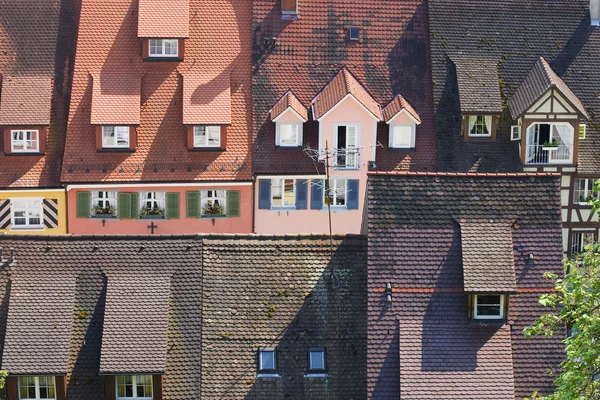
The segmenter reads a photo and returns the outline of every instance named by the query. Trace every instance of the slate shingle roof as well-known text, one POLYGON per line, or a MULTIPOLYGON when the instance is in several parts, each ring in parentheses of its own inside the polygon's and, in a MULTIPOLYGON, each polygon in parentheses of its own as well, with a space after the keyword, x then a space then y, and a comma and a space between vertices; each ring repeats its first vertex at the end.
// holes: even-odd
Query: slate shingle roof
POLYGON ((0 125, 39 125, 46 126, 50 124, 51 103, 52 93, 52 77, 32 75, 32 76, 2 76, 0 104, 0 125))
POLYGON ((46 139, 46 154, 42 156, 22 156, 17 163, 14 157, 5 155, 3 145, 0 143, 0 188, 13 187, 55 187, 59 185, 60 166, 69 105, 68 90, 71 74, 70 68, 74 51, 78 8, 76 0, 13 0, 0 3, 0 41, 2 48, 0 55, 0 75, 2 75, 2 86, 0 90, 0 124, 29 124, 50 125, 46 139), (26 89, 20 93, 20 88, 26 89))
MULTIPOLYGON (((390 152, 387 148, 387 124, 378 123, 378 140, 385 146, 376 150, 377 168, 381 170, 407 169, 431 171, 435 169, 435 141, 430 72, 428 61, 428 21, 426 3, 420 0, 400 3, 381 0, 362 2, 303 0, 299 3, 298 20, 281 20, 280 2, 273 0, 259 0, 253 2, 254 51, 253 98, 254 123, 253 130, 253 170, 255 174, 315 174, 314 162, 300 149, 279 151, 275 148, 275 124, 271 121, 269 112, 287 90, 292 90, 302 104, 309 105, 311 101, 343 67, 347 67, 378 104, 387 104, 400 92, 418 112, 423 122, 417 129, 416 151, 408 153, 390 152), (349 26, 359 27, 360 40, 356 42, 347 40, 349 26)), ((310 122, 304 125, 304 145, 318 146, 318 123, 310 122)))
MULTIPOLYGON (((363 399, 366 395, 365 369, 366 365, 366 239, 359 236, 334 236, 332 260, 328 238, 323 236, 217 236, 203 238, 192 236, 0 237, 0 247, 15 249, 18 261, 8 272, 15 274, 26 270, 41 276, 65 276, 54 285, 72 281, 68 295, 56 297, 60 309, 71 307, 61 316, 72 324, 70 335, 66 333, 68 355, 67 388, 70 397, 91 400, 104 398, 101 373, 120 372, 138 366, 154 365, 156 346, 146 342, 155 340, 152 335, 164 337, 160 330, 167 325, 163 399, 168 400, 187 398, 231 398, 264 399, 296 398, 313 399, 363 399), (278 345, 281 379, 256 378, 256 352, 259 346, 278 345), (328 378, 305 378, 308 347, 323 346, 327 347, 328 378), (107 361, 115 361, 116 368, 105 369, 107 361), (112 345, 121 343, 120 353, 112 345)), ((7 300, 8 270, 4 266, 0 271, 0 294, 7 300)), ((0 332, 6 327, 7 306, 0 302, 0 332)))
POLYGON ((505 100, 510 99, 541 56, 581 101, 592 117, 587 126, 586 139, 580 141, 578 151, 578 172, 585 174, 600 174, 600 133, 597 122, 597 111, 600 107, 600 82, 596 78, 600 73, 600 30, 590 25, 588 1, 550 2, 540 0, 491 2, 463 0, 451 1, 429 0, 431 62, 438 143, 438 164, 441 171, 519 171, 523 168, 518 157, 518 144, 510 141, 511 116, 507 107, 504 108, 495 143, 464 143, 460 135, 460 112, 456 79, 456 70, 451 60, 460 57, 475 59, 493 59, 498 61, 498 75, 501 94, 505 100))
POLYGON ((552 284, 542 277, 546 271, 561 273, 562 237, 560 210, 560 180, 558 176, 483 174, 370 174, 368 186, 368 246, 369 250, 368 267, 369 325, 368 334, 368 394, 374 398, 389 399, 395 398, 434 399, 444 398, 471 399, 524 398, 536 390, 546 394, 553 389, 553 378, 544 372, 549 369, 556 369, 563 356, 561 340, 566 332, 560 332, 550 338, 538 337, 526 341, 522 330, 539 316, 543 309, 538 303, 539 295, 552 290, 552 284), (508 321, 504 327, 471 324, 468 315, 468 297, 465 292, 461 240, 460 219, 470 220, 517 221, 511 228, 512 240, 511 254, 515 269, 516 293, 509 296, 508 321), (384 291, 387 283, 391 283, 393 306, 386 308, 384 291), (532 266, 526 262, 529 253, 535 254, 535 262, 532 266))
POLYGON ((502 113, 502 106, 497 68, 497 60, 482 59, 454 58, 452 60, 456 66, 457 80, 461 112, 464 114, 473 113, 502 113))
POLYGON ((138 37, 145 38, 187 38, 189 35, 189 0, 140 0, 138 14, 138 37))
MULTIPOLYGON (((142 42, 138 37, 138 0, 129 0, 109 3, 92 0, 82 0, 72 92, 72 98, 61 179, 65 182, 79 182, 202 181, 249 180, 251 176, 251 148, 249 137, 252 122, 251 97, 252 2, 223 3, 216 0, 189 0, 189 38, 185 42, 184 60, 180 62, 143 62, 142 42), (94 85, 90 76, 101 76, 101 81, 108 72, 112 77, 133 76, 141 78, 141 85, 136 150, 132 153, 96 153, 95 128, 91 123, 92 93, 94 85), (219 94, 226 93, 227 88, 222 86, 228 75, 230 84, 231 111, 231 125, 227 130, 227 150, 217 152, 189 152, 187 146, 187 129, 183 122, 183 99, 191 98, 192 113, 201 106, 203 112, 213 112, 213 106, 221 103, 204 103, 214 95, 212 89, 216 89, 219 94), (202 86, 192 87, 184 98, 185 76, 188 72, 202 74, 202 86)), ((219 110, 219 118, 228 113, 227 110, 219 110)))
POLYGON ((584 118, 589 118, 587 111, 581 102, 577 97, 565 83, 552 69, 544 58, 540 57, 536 62, 530 71, 509 101, 510 111, 514 120, 523 115, 538 99, 552 87, 556 87, 578 111, 584 118))
POLYGON ((514 266, 511 221, 500 222, 487 220, 479 221, 467 220, 458 221, 460 225, 464 288, 465 292, 480 293, 507 293, 516 291, 515 270, 514 266))

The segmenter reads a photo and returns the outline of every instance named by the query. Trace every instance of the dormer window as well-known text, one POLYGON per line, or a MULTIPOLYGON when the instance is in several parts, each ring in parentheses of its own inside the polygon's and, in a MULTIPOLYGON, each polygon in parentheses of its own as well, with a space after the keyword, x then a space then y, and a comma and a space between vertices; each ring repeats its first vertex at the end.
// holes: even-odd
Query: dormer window
POLYGON ((415 133, 416 129, 415 124, 409 124, 405 125, 401 124, 390 124, 390 128, 389 147, 402 149, 403 148, 415 148, 415 133))
POLYGON ((505 319, 504 309, 505 295, 495 294, 479 294, 474 296, 473 319, 505 319))
POLYGON ((179 42, 178 39, 149 39, 149 57, 160 57, 177 58, 179 54, 178 53, 179 42))
POLYGON ((130 144, 130 133, 129 126, 102 126, 102 148, 129 148, 130 144))
POLYGON ((276 122, 276 145, 284 147, 297 147, 302 145, 303 125, 301 122, 296 123, 290 122, 276 122))
POLYGON ((468 133, 469 137, 490 137, 492 133, 492 116, 488 115, 470 115, 468 121, 468 133))
POLYGON ((39 152, 39 130, 11 130, 11 152, 18 153, 39 152))

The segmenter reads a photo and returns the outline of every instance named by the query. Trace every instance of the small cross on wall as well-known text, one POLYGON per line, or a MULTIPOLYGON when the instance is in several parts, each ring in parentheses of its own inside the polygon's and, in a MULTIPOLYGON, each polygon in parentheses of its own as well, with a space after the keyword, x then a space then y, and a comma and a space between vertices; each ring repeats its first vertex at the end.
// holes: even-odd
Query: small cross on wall
POLYGON ((150 225, 146 226, 150 229, 151 229, 151 234, 152 234, 156 233, 153 231, 158 228, 158 225, 154 224, 154 221, 152 221, 150 225))

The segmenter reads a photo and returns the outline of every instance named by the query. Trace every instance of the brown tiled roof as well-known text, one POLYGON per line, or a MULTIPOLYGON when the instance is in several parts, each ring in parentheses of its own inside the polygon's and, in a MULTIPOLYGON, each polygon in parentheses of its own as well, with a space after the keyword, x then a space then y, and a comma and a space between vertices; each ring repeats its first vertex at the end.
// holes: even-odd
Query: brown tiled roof
MULTIPOLYGON (((111 3, 110 7, 95 0, 82 0, 69 120, 61 178, 63 182, 95 182, 204 181, 251 180, 251 144, 248 136, 252 125, 251 100, 252 2, 223 3, 216 0, 189 0, 189 39, 185 41, 185 53, 183 62, 143 62, 141 42, 137 35, 138 17, 136 11, 138 0, 128 0, 111 3), (95 128, 91 123, 92 93, 95 87, 90 76, 100 76, 102 83, 107 74, 114 76, 133 76, 141 78, 141 86, 136 150, 132 153, 98 153, 94 139, 95 128), (194 74, 197 68, 204 80, 230 75, 231 125, 227 130, 227 151, 211 152, 189 152, 187 146, 187 129, 183 122, 184 75, 188 72, 194 74)), ((220 78, 215 80, 215 87, 223 87, 220 78)), ((203 86, 212 87, 211 81, 203 86)))
POLYGON ((470 113, 502 113, 502 103, 500 94, 498 73, 497 68, 497 60, 491 60, 483 58, 473 59, 457 57, 452 59, 456 67, 457 79, 461 113, 465 114, 470 113))
POLYGON ((497 293, 507 293, 516 291, 516 283, 513 253, 511 221, 497 222, 488 220, 476 221, 467 220, 459 221, 461 230, 461 243, 464 281, 464 288, 465 292, 482 293, 488 292, 497 293))
POLYGON ((140 121, 140 109, 141 81, 139 77, 133 74, 129 74, 116 72, 112 73, 108 72, 93 77, 92 101, 91 110, 91 118, 90 123, 97 125, 139 125, 140 121))
POLYGON ((102 338, 102 346, 100 366, 100 373, 109 375, 135 373, 160 374, 165 372, 167 352, 167 342, 170 284, 170 275, 154 276, 150 273, 146 274, 132 274, 122 271, 107 274, 108 280, 102 338))
POLYGON ((222 71, 211 75, 207 69, 198 69, 193 72, 188 70, 183 77, 183 123, 187 125, 202 124, 206 124, 227 125, 231 124, 231 96, 230 75, 229 71, 222 71))
POLYGON ((539 58, 509 101, 512 118, 516 119, 523 115, 538 99, 552 87, 555 87, 560 93, 564 95, 567 99, 579 112, 584 118, 589 118, 587 111, 579 99, 556 73, 552 69, 543 57, 539 58))
MULTIPOLYGON (((539 316, 543 308, 538 302, 540 294, 553 290, 552 284, 542 276, 549 271, 560 274, 562 270, 562 229, 560 209, 560 178, 556 176, 475 176, 463 174, 459 175, 369 175, 368 190, 368 288, 369 292, 368 395, 374 398, 430 399, 451 398, 472 400, 527 397, 536 389, 542 394, 552 393, 554 378, 545 372, 550 369, 557 371, 564 354, 562 342, 566 334, 563 329, 551 338, 540 337, 528 340, 524 338, 523 329, 539 316), (512 243, 509 252, 515 270, 517 292, 509 295, 508 324, 501 327, 472 322, 469 318, 468 298, 464 282, 461 226, 456 222, 463 221, 507 221, 507 226, 516 219, 517 224, 511 227, 512 243), (384 290, 388 282, 392 288, 392 306, 386 308, 384 290), (534 265, 526 263, 529 252, 535 255, 534 265)), ((505 240, 498 243, 506 248, 505 240)))
POLYGON ((70 336, 75 306, 74 300, 76 276, 68 273, 57 264, 56 269, 41 271, 31 265, 21 267, 18 261, 10 269, 10 296, 8 314, 2 359, 2 368, 13 374, 38 375, 65 375, 69 370, 70 336))
POLYGON ((0 143, 0 188, 55 187, 59 185, 60 172, 68 112, 68 87, 71 75, 69 67, 73 63, 78 7, 78 2, 74 0, 13 0, 0 2, 0 74, 3 80, 0 91, 0 117, 2 125, 15 123, 49 125, 46 140, 46 151, 44 155, 18 157, 20 162, 15 162, 15 156, 6 155, 0 143), (25 90, 18 94, 20 86, 25 90))
POLYGON ((187 38, 189 35, 189 0, 139 0, 138 21, 138 37, 147 38, 187 38))
POLYGON ((50 125, 50 120, 52 89, 52 79, 47 76, 3 76, 2 81, 0 99, 0 125, 50 125))
POLYGON ((394 118, 400 111, 404 110, 417 121, 418 125, 421 123, 421 119, 419 115, 415 110, 402 95, 399 94, 395 96, 393 100, 384 107, 382 111, 384 121, 388 122, 394 118))
MULTIPOLYGON (((389 151, 387 138, 389 127, 384 123, 377 124, 377 140, 384 145, 376 149, 377 170, 435 170, 436 150, 428 45, 430 33, 428 25, 427 4, 424 0, 405 2, 378 0, 350 3, 346 0, 300 0, 298 20, 281 20, 279 3, 272 0, 253 0, 254 19, 253 118, 253 169, 255 174, 315 174, 314 162, 300 149, 281 151, 275 148, 276 131, 269 112, 285 92, 291 89, 301 103, 308 106, 317 93, 330 82, 343 66, 347 67, 379 105, 388 104, 399 92, 419 112, 422 122, 418 128, 415 151, 409 152, 389 151), (352 26, 359 27, 360 41, 348 41, 348 29, 352 26)), ((318 123, 311 121, 304 124, 304 145, 318 146, 318 123)))
POLYGON ((288 90, 279 100, 273 107, 270 111, 270 119, 274 120, 282 114, 289 108, 296 112, 302 118, 306 121, 308 120, 308 112, 306 108, 298 99, 291 90, 288 90))
POLYGON ((351 95, 380 121, 382 119, 381 108, 379 104, 367 91, 364 87, 352 74, 347 67, 343 67, 320 92, 316 95, 312 101, 313 113, 313 118, 317 120, 321 118, 347 96, 351 95))

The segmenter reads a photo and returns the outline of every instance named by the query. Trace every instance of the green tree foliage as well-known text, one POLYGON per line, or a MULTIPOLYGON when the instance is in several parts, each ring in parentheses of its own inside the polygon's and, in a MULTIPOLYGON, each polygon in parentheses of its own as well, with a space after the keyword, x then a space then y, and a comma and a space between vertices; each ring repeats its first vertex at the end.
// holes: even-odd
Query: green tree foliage
MULTIPOLYGON (((549 309, 548 313, 541 315, 535 323, 524 330, 525 336, 529 338, 534 335, 552 336, 561 326, 568 328, 568 337, 564 340, 566 353, 561 365, 562 371, 555 381, 557 388, 555 393, 542 398, 549 400, 583 400, 600 399, 600 245, 587 246, 584 253, 578 255, 576 259, 565 261, 565 271, 564 278, 550 273, 545 274, 546 278, 554 280, 555 292, 542 295, 538 302, 549 309)), ((541 399, 534 393, 533 398, 541 399)))

